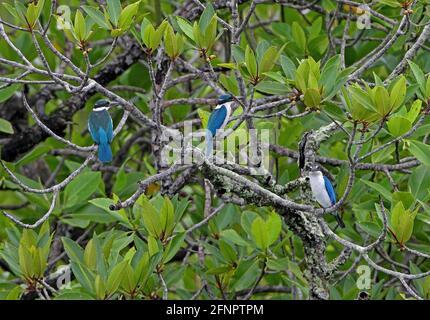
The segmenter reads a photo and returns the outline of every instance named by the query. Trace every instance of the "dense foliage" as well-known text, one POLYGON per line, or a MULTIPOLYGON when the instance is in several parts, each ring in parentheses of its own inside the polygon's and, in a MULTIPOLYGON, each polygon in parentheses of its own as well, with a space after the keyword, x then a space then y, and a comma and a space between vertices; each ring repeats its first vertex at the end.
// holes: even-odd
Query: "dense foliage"
POLYGON ((123 1, 5 0, 0 5, 0 211, 0 299, 417 299, 430 298, 430 147, 427 142, 430 130, 430 62, 428 58, 430 30, 429 0, 340 1, 239 0, 123 1), (186 145, 187 129, 204 129, 219 95, 228 92, 234 95, 234 111, 224 133, 238 143, 227 149, 228 161, 212 161, 203 157, 198 139, 186 145), (86 123, 96 101, 103 98, 120 105, 109 110, 114 122, 113 162, 100 163, 86 123), (338 202, 324 211, 312 198, 307 173, 316 162, 334 184, 338 202), (234 155, 243 155, 246 147, 256 145, 260 158, 239 163, 234 155), (340 212, 347 228, 337 228, 332 212, 340 212), (270 140, 256 139, 255 130, 270 140), (193 162, 180 161, 194 154, 193 162))

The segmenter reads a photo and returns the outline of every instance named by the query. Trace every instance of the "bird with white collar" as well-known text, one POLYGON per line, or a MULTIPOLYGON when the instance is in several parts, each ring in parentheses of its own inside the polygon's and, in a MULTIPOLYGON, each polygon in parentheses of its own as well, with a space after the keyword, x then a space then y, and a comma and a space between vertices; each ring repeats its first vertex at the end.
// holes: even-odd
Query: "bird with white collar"
POLYGON ((213 139, 216 135, 218 130, 222 130, 227 124, 231 115, 232 110, 231 106, 233 102, 233 96, 230 94, 225 94, 218 97, 218 104, 213 111, 210 116, 208 122, 206 130, 206 152, 205 154, 207 158, 211 158, 213 151, 213 139))
POLYGON ((92 111, 89 116, 88 123, 88 128, 92 138, 98 146, 98 157, 101 162, 106 163, 112 161, 112 155, 111 144, 113 137, 113 126, 112 119, 108 111, 110 107, 117 105, 117 103, 108 101, 109 100, 99 99, 95 104, 92 111))
MULTIPOLYGON (((324 208, 328 208, 336 204, 336 195, 332 184, 328 178, 324 176, 317 166, 312 166, 309 175, 310 184, 313 196, 318 203, 324 208)), ((332 212, 340 228, 344 228, 345 225, 339 214, 336 212, 332 212)))

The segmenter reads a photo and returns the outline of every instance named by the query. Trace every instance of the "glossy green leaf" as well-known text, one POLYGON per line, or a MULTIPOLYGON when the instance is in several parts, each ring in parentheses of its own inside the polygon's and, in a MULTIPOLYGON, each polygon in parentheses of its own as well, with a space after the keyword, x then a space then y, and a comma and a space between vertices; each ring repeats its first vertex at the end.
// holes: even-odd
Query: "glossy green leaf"
POLYGON ((428 166, 430 166, 430 146, 421 142, 417 141, 409 141, 409 151, 422 163, 428 166))
POLYGON ((0 118, 0 132, 6 133, 9 134, 13 134, 14 132, 12 125, 10 122, 4 119, 0 118))
POLYGON ((389 131, 393 136, 398 137, 404 134, 410 130, 412 126, 412 124, 407 118, 400 116, 396 116, 391 118, 390 119, 387 123, 387 124, 389 131))
POLYGON ((391 216, 391 228, 392 228, 397 240, 401 245, 407 242, 410 238, 413 230, 415 217, 418 211, 411 211, 405 209, 402 202, 398 202, 392 211, 391 216))
POLYGON ((120 29, 125 30, 129 29, 137 13, 140 3, 140 1, 137 1, 137 2, 130 4, 123 9, 120 14, 118 22, 118 25, 120 29))
POLYGON ((254 79, 257 77, 258 73, 257 64, 254 52, 252 50, 248 45, 245 51, 245 59, 246 67, 249 73, 254 79))
POLYGON ((79 9, 76 12, 74 24, 74 34, 77 40, 80 41, 84 41, 86 38, 86 26, 85 19, 79 9))
POLYGON ((121 4, 120 0, 108 0, 106 1, 107 5, 107 12, 111 22, 112 22, 115 27, 118 27, 118 23, 122 8, 121 9, 121 4))
POLYGON ((404 76, 401 76, 394 85, 390 93, 390 99, 391 111, 393 112, 397 110, 403 103, 406 95, 406 80, 404 76))
POLYGON ((86 5, 82 6, 83 9, 92 20, 100 27, 107 30, 111 29, 111 27, 105 19, 103 13, 96 8, 89 6, 84 6, 86 5))
POLYGON ((253 238, 258 248, 265 250, 269 247, 268 241, 268 236, 265 222, 262 218, 258 217, 257 217, 252 224, 251 229, 253 238))
POLYGON ((313 108, 318 107, 321 101, 321 97, 319 92, 318 90, 313 88, 310 88, 306 90, 304 96, 304 102, 307 107, 313 108))

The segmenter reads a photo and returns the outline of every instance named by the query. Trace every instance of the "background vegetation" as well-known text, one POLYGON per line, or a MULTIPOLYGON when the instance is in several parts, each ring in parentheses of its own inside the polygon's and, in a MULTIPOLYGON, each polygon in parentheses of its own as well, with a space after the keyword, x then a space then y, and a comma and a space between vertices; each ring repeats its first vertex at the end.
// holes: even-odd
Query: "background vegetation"
POLYGON ((394 299, 427 299, 430 294, 430 225, 430 148, 428 144, 430 91, 428 45, 430 33, 428 0, 336 1, 239 0, 123 1, 5 0, 0 5, 0 210, 0 299, 8 299, 394 299), (180 164, 162 162, 163 133, 179 134, 186 120, 197 129, 204 127, 218 95, 228 91, 236 96, 236 109, 228 126, 232 129, 270 129, 269 164, 264 174, 255 175, 250 165, 227 163, 180 164), (116 130, 113 145, 114 161, 108 165, 99 162, 87 128, 87 118, 96 100, 103 97, 119 103, 120 107, 110 110, 116 130), (325 212, 312 200, 306 175, 310 165, 320 163, 335 185, 339 201, 325 212), (335 220, 329 213, 338 210, 346 223, 346 229, 335 229, 335 220))

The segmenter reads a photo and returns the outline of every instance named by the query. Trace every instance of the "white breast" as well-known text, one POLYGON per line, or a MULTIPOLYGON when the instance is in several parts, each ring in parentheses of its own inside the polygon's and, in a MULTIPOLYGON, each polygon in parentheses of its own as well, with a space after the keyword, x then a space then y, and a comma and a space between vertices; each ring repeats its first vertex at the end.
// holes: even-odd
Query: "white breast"
POLYGON ((321 173, 316 175, 312 173, 309 175, 311 188, 314 197, 317 202, 324 208, 330 207, 331 205, 331 201, 329 196, 325 188, 325 185, 323 177, 321 173))
POLYGON ((220 108, 223 105, 226 107, 226 111, 227 111, 225 119, 222 125, 221 126, 218 130, 222 130, 227 124, 229 120, 231 113, 231 104, 234 102, 230 101, 232 102, 227 102, 225 103, 216 107, 216 109, 220 108))

